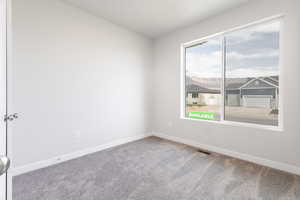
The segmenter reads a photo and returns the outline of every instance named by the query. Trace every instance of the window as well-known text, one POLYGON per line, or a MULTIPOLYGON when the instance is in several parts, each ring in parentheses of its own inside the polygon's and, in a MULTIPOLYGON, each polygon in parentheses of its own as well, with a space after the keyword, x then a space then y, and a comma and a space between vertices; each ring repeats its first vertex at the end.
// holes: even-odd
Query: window
POLYGON ((198 93, 192 93, 192 98, 198 98, 198 93))
POLYGON ((279 48, 280 22, 275 20, 264 23, 256 24, 240 30, 224 33, 214 37, 189 44, 184 45, 184 68, 185 95, 184 103, 185 117, 205 120, 222 121, 229 121, 274 126, 279 126, 279 75, 279 48))
POLYGON ((185 50, 186 54, 186 71, 185 86, 187 95, 186 102, 186 114, 188 117, 211 120, 220 120, 221 96, 221 86, 222 64, 222 38, 214 38, 186 48, 185 50), (194 99, 189 98, 189 94, 193 94, 194 93, 198 93, 198 98, 196 104, 194 99), (203 63, 200 66, 199 63, 203 63))

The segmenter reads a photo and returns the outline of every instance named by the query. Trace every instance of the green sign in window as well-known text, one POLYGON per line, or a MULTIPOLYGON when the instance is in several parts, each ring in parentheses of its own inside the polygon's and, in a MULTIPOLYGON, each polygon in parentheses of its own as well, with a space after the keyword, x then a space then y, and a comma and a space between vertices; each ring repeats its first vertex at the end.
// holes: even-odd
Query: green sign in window
POLYGON ((215 120, 215 113, 211 112, 189 112, 188 115, 189 118, 199 119, 208 120, 215 120))

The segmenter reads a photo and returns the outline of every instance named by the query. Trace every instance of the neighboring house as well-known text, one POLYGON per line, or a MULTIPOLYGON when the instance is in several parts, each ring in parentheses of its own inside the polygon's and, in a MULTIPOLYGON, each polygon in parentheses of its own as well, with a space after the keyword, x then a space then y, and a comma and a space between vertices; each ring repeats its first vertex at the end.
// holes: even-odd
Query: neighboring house
POLYGON ((208 89, 195 84, 190 84, 192 85, 187 85, 186 89, 187 93, 187 97, 186 95, 187 100, 187 104, 191 104, 208 105, 217 105, 221 103, 221 101, 220 90, 212 89, 208 89))
POLYGON ((277 109, 279 101, 278 94, 279 89, 278 88, 278 76, 273 76, 269 77, 250 78, 244 83, 237 83, 233 81, 228 80, 228 83, 226 83, 226 105, 233 106, 253 107, 266 108, 277 109))
MULTIPOLYGON (((277 109, 279 101, 278 100, 278 76, 269 76, 271 77, 247 78, 228 78, 226 81, 226 97, 225 102, 227 106, 232 106, 255 107, 277 109)), ((220 85, 220 79, 213 79, 215 80, 206 79, 188 78, 186 81, 187 85, 186 90, 186 95, 187 104, 214 105, 221 104, 221 99, 220 90, 216 87, 220 85), (215 85, 212 85, 212 82, 215 82, 215 85)))

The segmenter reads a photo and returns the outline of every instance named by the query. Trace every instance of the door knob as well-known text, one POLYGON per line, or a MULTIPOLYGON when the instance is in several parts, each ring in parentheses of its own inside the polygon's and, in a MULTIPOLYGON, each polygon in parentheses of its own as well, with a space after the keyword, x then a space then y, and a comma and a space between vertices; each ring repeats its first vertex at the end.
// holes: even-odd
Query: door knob
POLYGON ((0 156, 0 176, 5 173, 6 173, 8 169, 10 166, 10 161, 8 157, 4 156, 0 156))

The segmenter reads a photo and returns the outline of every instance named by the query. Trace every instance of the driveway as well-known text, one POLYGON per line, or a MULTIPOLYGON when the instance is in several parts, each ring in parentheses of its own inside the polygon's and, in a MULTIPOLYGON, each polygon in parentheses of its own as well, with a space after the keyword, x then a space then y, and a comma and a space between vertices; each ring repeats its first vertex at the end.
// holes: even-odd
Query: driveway
MULTIPOLYGON (((240 107, 226 106, 225 109, 225 120, 232 121, 251 123, 254 123, 266 125, 278 125, 278 114, 270 114, 271 110, 271 109, 262 108, 258 108, 240 107)), ((216 118, 219 119, 220 113, 220 106, 188 106, 187 109, 188 112, 192 111, 201 112, 212 112, 216 113, 216 118)))

